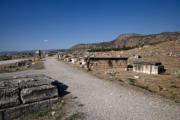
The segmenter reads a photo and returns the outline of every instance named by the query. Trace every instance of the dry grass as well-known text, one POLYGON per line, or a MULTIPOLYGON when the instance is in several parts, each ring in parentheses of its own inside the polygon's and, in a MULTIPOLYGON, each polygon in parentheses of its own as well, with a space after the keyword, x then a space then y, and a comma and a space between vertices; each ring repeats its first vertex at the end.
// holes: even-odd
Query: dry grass
POLYGON ((61 120, 61 117, 62 119, 64 112, 63 114, 63 110, 62 110, 65 104, 64 100, 61 99, 58 101, 59 102, 49 107, 47 107, 43 109, 38 112, 30 113, 28 115, 24 115, 17 119, 15 120, 53 120, 51 119, 56 120, 61 120), (55 113, 53 116, 52 113, 55 112, 55 113))
POLYGON ((78 112, 76 113, 75 113, 65 120, 80 120, 85 118, 86 116, 84 113, 78 112))
MULTIPOLYGON (((121 69, 112 69, 116 71, 116 75, 114 76, 112 76, 108 74, 103 74, 106 72, 102 71, 92 71, 92 74, 97 76, 98 77, 103 79, 107 79, 112 81, 113 80, 120 82, 122 84, 130 85, 147 91, 150 92, 155 93, 159 95, 163 96, 169 99, 171 99, 176 102, 180 102, 180 77, 179 79, 178 75, 151 75, 142 73, 138 73, 131 71, 125 71, 121 69), (139 78, 137 79, 134 78, 134 76, 139 76, 139 78)), ((110 71, 109 69, 108 71, 110 71)))
POLYGON ((26 66, 14 68, 8 69, 9 70, 0 71, 0 73, 5 73, 14 72, 28 70, 32 69, 36 70, 40 70, 45 69, 45 67, 43 61, 37 61, 29 67, 26 66))
POLYGON ((174 73, 179 71, 180 73, 180 41, 167 41, 169 42, 165 42, 151 46, 149 45, 143 47, 125 51, 121 51, 107 52, 104 53, 100 52, 96 52, 97 56, 102 57, 120 57, 118 56, 124 57, 128 57, 128 63, 133 63, 131 62, 139 60, 142 61, 153 61, 162 62, 166 69, 166 72, 162 75, 150 75, 142 73, 138 73, 131 71, 126 71, 123 69, 117 68, 105 70, 93 71, 89 72, 96 76, 103 79, 118 81, 121 85, 129 85, 142 89, 146 91, 152 92, 165 97, 169 99, 171 99, 176 102, 180 102, 180 75, 174 73), (135 54, 139 55, 143 57, 140 59, 136 59, 131 56, 135 54), (106 74, 105 75, 106 71, 116 71, 116 74, 106 74), (174 52, 177 54, 171 55, 168 54, 172 52, 174 52), (134 80, 134 76, 139 76, 139 78, 134 80))
POLYGON ((80 120, 85 118, 87 116, 84 113, 76 111, 78 108, 83 107, 84 107, 84 105, 79 103, 79 102, 76 101, 77 97, 74 97, 70 95, 65 95, 67 96, 64 96, 55 104, 51 106, 47 107, 43 109, 38 112, 30 113, 26 115, 24 115, 14 120, 80 120))
POLYGON ((129 84, 142 89, 152 92, 152 91, 167 98, 174 100, 176 102, 180 102, 180 75, 174 73, 180 72, 180 40, 178 41, 171 41, 165 42, 158 44, 151 46, 153 45, 148 45, 141 48, 132 49, 127 51, 122 51, 106 52, 105 54, 99 53, 97 53, 97 56, 104 57, 108 54, 108 57, 116 57, 120 56, 124 57, 128 57, 128 63, 132 63, 134 61, 153 61, 160 62, 165 66, 166 70, 166 72, 162 75, 151 75, 129 71, 125 71, 122 69, 111 69, 117 72, 115 76, 109 75, 104 75, 105 70, 99 71, 95 71, 99 73, 98 74, 97 76, 111 79, 113 78, 119 81, 119 78, 121 83, 129 84), (131 56, 135 54, 139 55, 143 57, 140 59, 136 59, 131 56), (139 76, 139 78, 134 80, 130 79, 128 78, 132 78, 134 79, 134 76, 139 76))
POLYGON ((38 70, 45 69, 45 67, 43 61, 37 61, 28 69, 33 69, 38 70))

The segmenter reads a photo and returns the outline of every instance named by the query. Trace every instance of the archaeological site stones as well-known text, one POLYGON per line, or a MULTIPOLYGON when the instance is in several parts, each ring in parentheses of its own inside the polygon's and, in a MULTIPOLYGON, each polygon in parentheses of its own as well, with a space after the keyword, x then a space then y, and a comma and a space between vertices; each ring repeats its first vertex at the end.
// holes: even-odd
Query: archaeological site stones
POLYGON ((165 72, 164 66, 159 62, 134 62, 133 65, 133 71, 138 72, 150 74, 160 74, 165 72))
POLYGON ((42 75, 32 75, 8 77, 4 78, 0 78, 0 120, 10 120, 24 114, 26 114, 30 112, 35 112, 39 110, 52 104, 57 102, 59 94, 58 95, 59 90, 58 85, 54 84, 55 80, 47 76, 40 74, 42 75))
POLYGON ((16 60, 12 60, 0 61, 0 72, 9 72, 19 70, 30 67, 32 63, 32 60, 28 59, 14 59, 16 60))

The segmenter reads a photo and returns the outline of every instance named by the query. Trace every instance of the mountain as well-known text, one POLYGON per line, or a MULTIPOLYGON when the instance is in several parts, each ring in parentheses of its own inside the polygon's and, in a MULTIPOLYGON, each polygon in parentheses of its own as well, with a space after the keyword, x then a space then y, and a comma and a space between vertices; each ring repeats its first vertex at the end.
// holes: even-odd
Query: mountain
POLYGON ((26 50, 22 51, 0 51, 0 55, 3 54, 18 54, 29 53, 33 53, 31 54, 35 53, 35 50, 26 50))
POLYGON ((90 49, 96 49, 119 48, 124 48, 133 47, 142 46, 144 45, 158 43, 167 41, 180 40, 180 32, 163 32, 165 33, 155 34, 146 35, 140 34, 134 34, 136 33, 128 34, 122 34, 116 38, 116 39, 109 42, 104 42, 88 44, 80 44, 73 46, 69 49, 71 50, 75 50, 90 49))

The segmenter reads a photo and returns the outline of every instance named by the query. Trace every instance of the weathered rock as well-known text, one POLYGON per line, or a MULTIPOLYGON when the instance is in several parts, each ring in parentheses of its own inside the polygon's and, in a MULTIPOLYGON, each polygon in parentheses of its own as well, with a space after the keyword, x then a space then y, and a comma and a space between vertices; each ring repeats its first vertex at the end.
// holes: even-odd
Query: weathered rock
POLYGON ((58 98, 52 98, 54 99, 50 99, 42 101, 32 103, 18 106, 10 108, 7 109, 0 112, 0 117, 4 118, 2 119, 0 119, 1 120, 11 120, 20 116, 24 114, 26 114, 32 112, 36 112, 42 109, 55 103, 58 101, 58 98))
POLYGON ((6 80, 8 81, 5 80, 4 81, 0 81, 0 109, 4 108, 9 107, 20 104, 19 94, 19 90, 17 86, 10 81, 6 80))
POLYGON ((50 104, 54 103, 54 101, 57 101, 59 93, 60 92, 58 87, 57 84, 54 84, 55 80, 47 76, 43 75, 29 75, 25 76, 17 76, 13 77, 0 78, 0 120, 10 120, 23 114, 30 113, 28 112, 38 111, 39 109, 49 105, 50 104))
POLYGON ((0 120, 3 120, 4 119, 3 115, 3 111, 0 111, 0 120))
POLYGON ((19 91, 19 89, 17 88, 1 89, 0 87, 0 109, 14 106, 20 104, 19 91))
POLYGON ((20 93, 21 99, 24 105, 26 103, 34 102, 47 99, 55 97, 59 96, 58 95, 58 91, 56 87, 51 85, 41 85, 43 86, 35 87, 34 87, 22 89, 20 93))

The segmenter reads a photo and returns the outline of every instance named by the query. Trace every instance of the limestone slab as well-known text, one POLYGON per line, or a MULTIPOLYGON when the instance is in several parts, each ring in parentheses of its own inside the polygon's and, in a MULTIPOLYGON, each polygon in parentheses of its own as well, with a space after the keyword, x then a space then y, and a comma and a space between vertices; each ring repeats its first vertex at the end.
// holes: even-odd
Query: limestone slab
POLYGON ((54 99, 50 99, 41 101, 28 104, 18 106, 10 108, 8 108, 2 111, 2 120, 11 120, 20 116, 23 115, 33 112, 36 112, 55 103, 58 101, 58 98, 52 98, 54 99))
POLYGON ((22 89, 20 93, 21 99, 24 105, 26 103, 34 102, 47 99, 55 97, 59 96, 58 95, 58 91, 56 87, 51 85, 43 85, 41 86, 28 88, 22 89))

